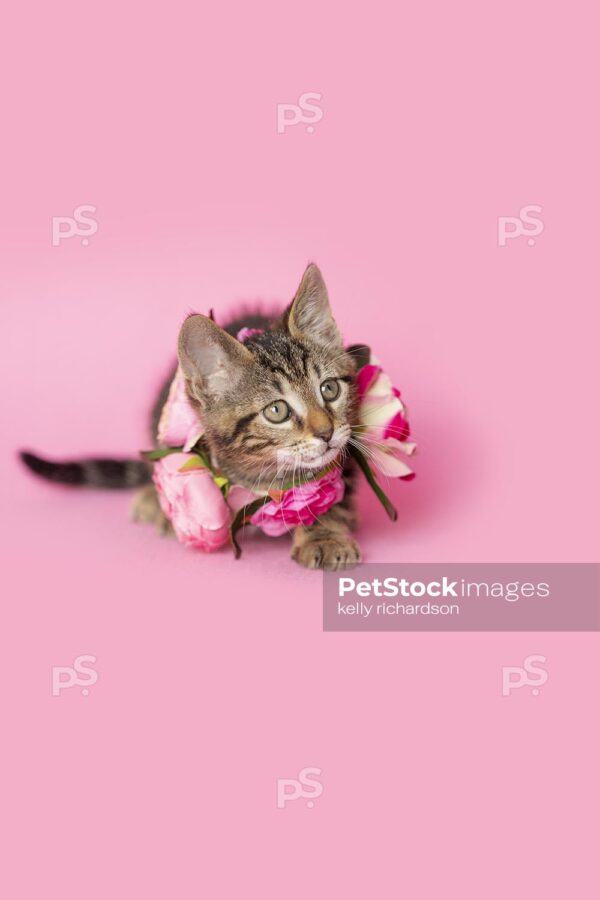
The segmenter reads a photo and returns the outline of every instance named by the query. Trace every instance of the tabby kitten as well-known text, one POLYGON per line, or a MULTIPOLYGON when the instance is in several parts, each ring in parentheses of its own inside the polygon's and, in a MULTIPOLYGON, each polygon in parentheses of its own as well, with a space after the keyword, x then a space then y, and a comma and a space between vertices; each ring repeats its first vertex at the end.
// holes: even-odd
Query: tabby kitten
MULTIPOLYGON (((178 344, 179 365, 184 374, 189 397, 204 426, 204 440, 213 464, 231 481, 258 492, 276 488, 299 476, 335 463, 342 468, 346 485, 345 497, 309 527, 297 526, 293 532, 292 559, 309 568, 335 569, 357 564, 361 555, 351 533, 355 518, 352 506, 352 471, 346 448, 356 417, 355 356, 344 350, 340 333, 332 315, 326 287, 318 267, 312 263, 306 270, 293 301, 280 318, 272 320, 263 317, 234 321, 225 330, 205 315, 190 315, 181 328, 178 344), (247 325, 264 329, 241 342, 233 335, 247 325)), ((142 480, 142 464, 131 461, 92 460, 63 464, 49 463, 28 453, 21 456, 31 469, 51 480, 100 486, 132 486, 142 480), (118 484, 118 467, 122 467, 122 484, 118 484)), ((139 521, 149 521, 164 531, 170 530, 153 485, 149 483, 135 496, 132 516, 139 521)), ((154 415, 155 425, 168 391, 168 383, 161 393, 154 415)))

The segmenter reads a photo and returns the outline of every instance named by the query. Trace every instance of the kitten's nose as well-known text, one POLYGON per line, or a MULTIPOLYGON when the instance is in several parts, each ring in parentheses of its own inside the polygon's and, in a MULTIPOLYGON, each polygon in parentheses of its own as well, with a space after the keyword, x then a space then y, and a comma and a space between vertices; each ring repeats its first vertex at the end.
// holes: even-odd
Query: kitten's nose
POLYGON ((329 423, 327 426, 323 427, 319 430, 314 431, 314 436, 322 439, 327 443, 329 442, 333 434, 333 428, 329 423))

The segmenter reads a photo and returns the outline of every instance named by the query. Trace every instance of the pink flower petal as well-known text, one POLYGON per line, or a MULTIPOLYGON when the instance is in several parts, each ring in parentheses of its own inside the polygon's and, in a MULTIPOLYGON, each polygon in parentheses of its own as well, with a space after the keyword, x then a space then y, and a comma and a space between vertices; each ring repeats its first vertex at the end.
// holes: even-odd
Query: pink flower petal
POLYGON ((237 334, 237 340, 243 343, 247 340, 253 336, 264 333, 264 329, 243 327, 237 334))
POLYGON ((406 440, 410 435, 410 427, 408 421, 400 411, 389 422, 386 427, 383 434, 383 438, 393 437, 401 441, 406 440))
POLYGON ((390 394, 385 397, 375 397, 371 395, 366 396, 360 404, 359 411, 359 423, 368 427, 372 426, 378 428, 386 427, 397 414, 403 412, 404 408, 402 402, 397 398, 390 394))
POLYGON ((359 370, 356 379, 359 397, 361 397, 365 395, 376 379, 381 371, 381 369, 378 365, 367 364, 359 370))
POLYGON ((171 384, 168 397, 161 413, 157 434, 158 440, 162 445, 175 447, 183 445, 186 449, 190 449, 203 434, 203 426, 189 399, 187 392, 185 378, 179 367, 171 384))
MULTIPOLYGON (((415 448, 415 444, 408 441, 410 430, 406 410, 400 398, 400 391, 393 386, 388 375, 376 364, 365 368, 371 370, 363 376, 363 390, 359 389, 360 401, 358 411, 358 422, 374 441, 369 440, 369 448, 373 454, 374 463, 386 476, 406 478, 412 476, 412 471, 402 459, 400 454, 411 454, 415 448)), ((360 380, 360 371, 357 380, 360 380)))
POLYGON ((227 495, 227 504, 234 513, 234 514, 257 498, 258 495, 247 489, 239 485, 231 485, 227 495))
POLYGON ((333 469, 319 479, 286 491, 281 501, 271 501, 262 506, 251 518, 251 523, 255 525, 271 536, 281 535, 298 525, 310 525, 344 496, 344 482, 338 469, 333 469))
POLYGON ((411 468, 398 456, 390 449, 390 453, 373 445, 370 450, 372 462, 375 466, 384 476, 398 478, 405 478, 413 474, 411 468))
POLYGON ((154 464, 153 479, 157 489, 162 509, 170 520, 178 538, 183 544, 207 551, 215 550, 228 542, 231 513, 220 490, 213 480, 212 473, 207 468, 196 468, 181 472, 181 466, 193 456, 191 454, 176 453, 165 456, 154 464))

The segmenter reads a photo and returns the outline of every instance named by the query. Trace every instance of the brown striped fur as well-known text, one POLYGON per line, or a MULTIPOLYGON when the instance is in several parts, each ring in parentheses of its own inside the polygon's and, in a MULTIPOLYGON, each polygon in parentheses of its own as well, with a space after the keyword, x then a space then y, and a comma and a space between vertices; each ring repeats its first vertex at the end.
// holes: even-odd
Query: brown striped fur
POLYGON ((267 324, 266 331, 241 343, 207 317, 195 314, 185 321, 179 337, 179 361, 187 380, 188 394, 204 425, 206 442, 213 464, 234 482, 260 492, 275 488, 299 476, 332 463, 343 469, 348 485, 345 500, 320 518, 312 527, 295 530, 292 555, 300 563, 309 567, 337 568, 358 562, 359 550, 349 531, 355 523, 351 499, 352 471, 345 447, 356 415, 355 360, 343 347, 340 332, 332 316, 325 284, 317 266, 309 265, 292 303, 281 317, 267 324), (269 422, 262 411, 276 400, 285 400, 291 412, 290 418, 279 425, 269 422), (325 402, 319 386, 331 377, 339 384, 340 394, 334 401, 325 402))

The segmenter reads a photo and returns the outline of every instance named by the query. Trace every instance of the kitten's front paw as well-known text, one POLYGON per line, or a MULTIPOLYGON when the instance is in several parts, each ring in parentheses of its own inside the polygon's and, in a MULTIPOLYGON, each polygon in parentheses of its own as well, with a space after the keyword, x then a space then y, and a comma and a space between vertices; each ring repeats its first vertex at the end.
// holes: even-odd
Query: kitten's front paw
POLYGON ((349 568, 359 563, 361 558, 358 544, 349 536, 339 536, 332 534, 331 536, 307 537, 302 543, 295 546, 292 552, 292 558, 301 565, 307 568, 333 570, 349 568))
POLYGON ((137 492, 134 496, 131 507, 130 516, 133 521, 137 522, 153 524, 160 535, 165 536, 174 536, 174 530, 169 520, 163 512, 154 485, 146 485, 137 492))

